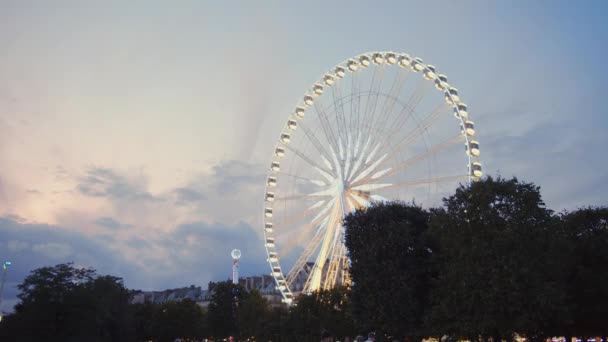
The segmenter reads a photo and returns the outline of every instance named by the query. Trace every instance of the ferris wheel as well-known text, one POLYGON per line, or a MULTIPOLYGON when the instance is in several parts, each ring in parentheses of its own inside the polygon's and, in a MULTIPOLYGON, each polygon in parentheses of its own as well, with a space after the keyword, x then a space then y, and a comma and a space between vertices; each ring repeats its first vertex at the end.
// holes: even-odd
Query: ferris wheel
POLYGON ((358 55, 342 62, 323 75, 303 96, 288 117, 272 155, 266 183, 264 213, 264 236, 268 263, 284 302, 290 304, 298 293, 307 293, 349 283, 348 261, 344 240, 343 218, 354 210, 368 206, 373 201, 404 200, 434 205, 460 183, 469 183, 482 176, 479 142, 475 140, 475 126, 456 88, 449 84, 446 76, 437 72, 435 67, 403 53, 387 52, 375 52, 358 55))

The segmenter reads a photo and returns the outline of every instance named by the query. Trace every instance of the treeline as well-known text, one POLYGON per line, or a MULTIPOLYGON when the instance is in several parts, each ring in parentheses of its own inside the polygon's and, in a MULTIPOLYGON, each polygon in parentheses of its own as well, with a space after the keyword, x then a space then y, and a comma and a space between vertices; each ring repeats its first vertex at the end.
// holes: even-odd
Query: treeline
POLYGON ((608 335, 608 208, 584 208, 557 214, 546 208, 538 186, 513 179, 494 179, 490 177, 466 187, 462 186, 451 196, 445 199, 443 207, 427 210, 413 204, 395 203, 378 203, 364 211, 358 211, 346 218, 346 242, 351 262, 353 316, 358 326, 413 341, 428 336, 442 337, 446 333, 450 338, 477 341, 511 341, 518 335, 530 341, 538 341, 557 336, 585 338, 608 335))
POLYGON ((377 341, 419 341, 423 338, 448 336, 448 340, 464 339, 481 342, 512 341, 517 335, 533 342, 556 336, 587 338, 601 336, 606 340, 608 330, 608 207, 584 208, 555 214, 544 205, 538 186, 516 180, 489 177, 468 187, 462 186, 438 208, 424 209, 417 205, 396 202, 374 204, 369 208, 352 213, 345 220, 346 240, 350 261, 351 286, 298 297, 297 305, 272 307, 263 296, 227 282, 213 284, 213 294, 208 307, 204 309, 192 301, 174 302, 162 304, 129 304, 130 293, 119 278, 96 275, 95 270, 74 268, 70 263, 34 270, 19 287, 21 300, 15 311, 0 323, 0 341, 158 341, 220 339, 235 335, 237 340, 318 342, 323 332, 329 332, 339 341, 372 331, 377 333, 377 341))
POLYGON ((207 308, 203 308, 193 301, 189 300, 161 303, 129 304, 132 292, 125 288, 120 278, 97 275, 95 270, 78 268, 71 264, 60 264, 55 266, 36 269, 18 286, 20 302, 15 306, 15 312, 5 317, 0 323, 0 341, 55 341, 59 342, 82 341, 143 341, 172 342, 179 338, 183 341, 223 340, 233 335, 237 341, 319 341, 322 327, 331 326, 336 333, 349 333, 354 329, 346 288, 318 293, 301 299, 300 304, 289 309, 283 306, 273 307, 258 291, 246 291, 241 285, 235 285, 228 281, 209 284, 214 291, 207 308))

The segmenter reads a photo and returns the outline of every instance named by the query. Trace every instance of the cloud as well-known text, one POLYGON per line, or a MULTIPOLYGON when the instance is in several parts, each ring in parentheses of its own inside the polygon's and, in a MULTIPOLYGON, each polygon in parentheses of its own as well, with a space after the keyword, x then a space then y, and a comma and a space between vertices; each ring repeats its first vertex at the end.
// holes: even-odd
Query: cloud
POLYGON ((71 245, 67 243, 50 242, 48 243, 36 244, 32 246, 31 250, 34 252, 51 259, 64 259, 72 256, 74 251, 71 245))
POLYGON ((117 220, 111 217, 101 217, 97 219, 94 223, 99 226, 113 229, 126 228, 131 228, 134 226, 130 224, 123 224, 117 220))
POLYGON ((233 225, 218 223, 193 222, 180 225, 170 234, 165 237, 163 243, 168 249, 170 257, 174 264, 180 265, 179 274, 191 279, 200 279, 201 270, 210 275, 210 280, 220 280, 229 278, 231 270, 231 260, 230 251, 235 248, 242 250, 241 269, 245 275, 259 274, 266 271, 266 267, 263 244, 253 227, 241 221, 233 225))
POLYGON ((178 205, 186 205, 199 202, 207 198, 203 194, 195 189, 190 188, 178 188, 173 191, 176 197, 175 203, 178 205))
POLYGON ((91 167, 86 172, 85 176, 81 178, 77 188, 80 193, 86 196, 95 197, 106 197, 112 199, 146 201, 160 200, 144 189, 144 186, 128 179, 109 168, 91 167))

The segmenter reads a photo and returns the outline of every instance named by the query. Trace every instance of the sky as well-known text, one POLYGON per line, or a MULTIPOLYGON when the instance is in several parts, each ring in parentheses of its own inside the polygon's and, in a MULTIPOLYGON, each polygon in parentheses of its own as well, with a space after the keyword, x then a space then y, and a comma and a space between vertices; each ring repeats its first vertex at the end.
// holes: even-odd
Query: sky
POLYGON ((540 185, 547 206, 557 211, 589 205, 607 205, 608 179, 606 156, 608 117, 602 88, 608 73, 604 58, 608 50, 608 4, 604 1, 331 1, 265 1, 56 1, 0 0, 0 260, 12 260, 0 310, 9 311, 16 302, 17 286, 33 268, 72 261, 77 265, 95 268, 100 273, 123 277, 128 288, 151 290, 198 285, 231 277, 230 249, 242 249, 242 275, 267 273, 260 216, 266 171, 273 148, 290 111, 309 86, 336 63, 363 52, 392 50, 418 56, 441 69, 458 88, 476 122, 485 174, 517 177, 540 185))

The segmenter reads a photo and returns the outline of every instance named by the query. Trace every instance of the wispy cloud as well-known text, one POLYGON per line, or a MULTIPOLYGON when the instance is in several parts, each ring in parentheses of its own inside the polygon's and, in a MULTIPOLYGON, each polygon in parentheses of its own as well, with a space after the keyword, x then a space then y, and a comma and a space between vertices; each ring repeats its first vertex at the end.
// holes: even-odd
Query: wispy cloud
POLYGON ((107 197, 113 199, 118 199, 144 201, 159 200, 141 187, 141 185, 129 180, 123 176, 108 168, 93 167, 88 169, 84 177, 81 178, 77 188, 83 195, 95 197, 107 197))
POLYGON ((131 228, 134 226, 130 224, 123 224, 117 220, 111 217, 101 217, 97 219, 94 223, 99 226, 114 229, 127 228, 131 228))

